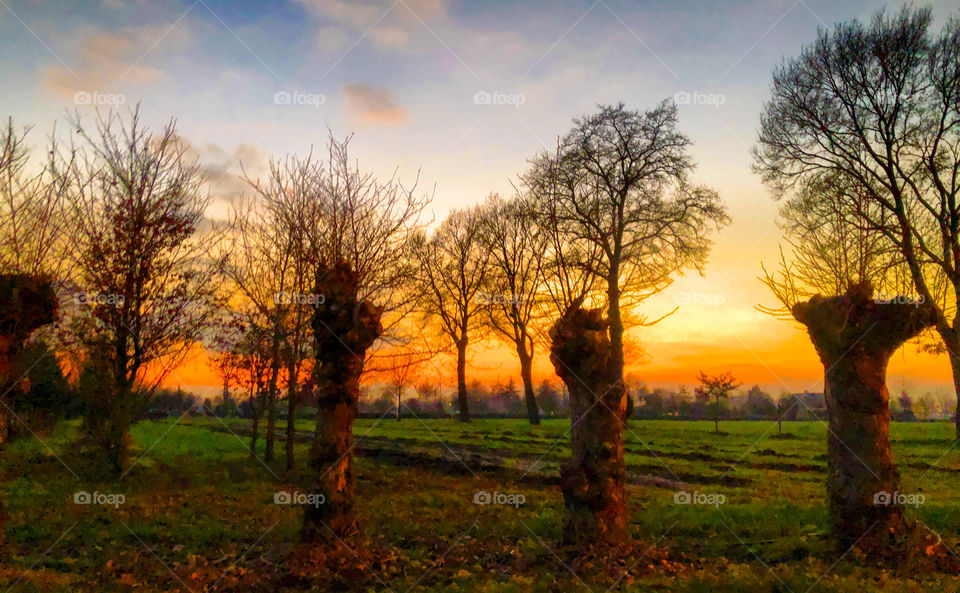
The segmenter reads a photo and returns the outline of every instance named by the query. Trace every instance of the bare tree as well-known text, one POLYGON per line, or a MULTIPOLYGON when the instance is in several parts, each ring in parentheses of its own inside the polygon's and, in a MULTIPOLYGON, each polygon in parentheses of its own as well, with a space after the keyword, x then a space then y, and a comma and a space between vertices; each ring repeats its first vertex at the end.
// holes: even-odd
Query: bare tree
MULTIPOLYGON (((29 129, 17 131, 11 117, 0 131, 0 298, 3 302, 0 325, 0 394, 0 431, 6 432, 15 416, 9 405, 16 396, 24 395, 18 380, 36 361, 26 361, 24 342, 36 329, 53 323, 57 317, 58 301, 54 294, 62 260, 56 253, 62 246, 63 218, 62 214, 63 186, 62 178, 56 176, 48 165, 32 169, 26 139, 29 129)), ((1 434, 0 442, 6 442, 7 434, 1 434)))
POLYGON ((582 270, 604 284, 614 356, 610 367, 622 377, 623 357, 623 310, 636 305, 667 287, 675 274, 688 268, 701 269, 711 246, 709 231, 730 221, 715 191, 706 187, 690 185, 689 178, 694 166, 688 152, 691 141, 677 130, 676 105, 666 102, 644 113, 627 109, 624 105, 601 106, 598 113, 575 120, 573 129, 561 140, 555 153, 538 155, 524 179, 531 195, 545 208, 565 243, 566 267, 582 270))
POLYGON ((402 399, 404 391, 413 385, 418 378, 422 365, 432 359, 438 352, 425 346, 419 348, 410 341, 406 344, 394 346, 390 352, 385 352, 377 358, 377 372, 387 378, 391 386, 395 389, 396 401, 396 412, 395 416, 397 421, 401 421, 402 399))
POLYGON ((266 180, 246 178, 255 196, 239 201, 234 208, 232 218, 231 252, 233 256, 228 272, 235 285, 246 300, 264 318, 269 336, 271 365, 267 389, 266 413, 267 419, 265 462, 273 461, 276 436, 276 409, 283 370, 287 387, 286 470, 291 472, 295 466, 294 448, 295 420, 301 374, 312 350, 310 324, 314 300, 321 297, 310 293, 316 266, 311 259, 305 239, 309 200, 322 186, 323 166, 310 158, 287 157, 280 160, 271 160, 269 174, 266 180))
POLYGON ((226 317, 217 325, 216 330, 207 342, 207 349, 212 352, 215 363, 227 381, 237 386, 248 402, 251 419, 250 454, 256 457, 256 451, 260 421, 266 408, 268 377, 272 365, 268 332, 264 331, 258 323, 259 313, 254 309, 233 308, 226 311, 226 317))
MULTIPOLYGON (((64 177, 57 175, 49 164, 31 170, 29 149, 25 143, 29 128, 18 133, 11 117, 0 131, 0 270, 56 279, 63 261, 57 253, 63 246, 63 202, 66 185, 64 177)), ((57 147, 55 142, 50 151, 56 153, 57 147)))
MULTIPOLYGON (((597 441, 620 456, 608 462, 622 469, 609 471, 614 486, 599 488, 586 503, 576 491, 585 477, 574 477, 575 472, 590 472, 588 465, 573 463, 564 493, 568 503, 567 530, 566 538, 589 542, 585 528, 610 543, 626 539, 621 425, 626 416, 627 396, 623 381, 625 314, 639 303, 667 287, 675 274, 689 268, 700 269, 710 249, 709 231, 729 222, 726 212, 714 190, 688 182, 693 164, 688 152, 691 141, 677 130, 677 108, 666 101, 644 113, 627 109, 623 104, 601 107, 597 113, 575 120, 573 129, 561 139, 554 154, 539 154, 522 181, 553 231, 563 256, 562 266, 582 273, 560 276, 575 280, 562 287, 561 297, 582 287, 588 295, 591 284, 577 278, 590 278, 604 290, 607 321, 581 318, 569 311, 583 305, 583 296, 576 296, 553 331, 553 348, 563 350, 574 328, 594 333, 598 324, 609 335, 609 346, 598 346, 604 357, 592 361, 606 366, 607 377, 585 393, 568 382, 578 373, 557 369, 570 391, 572 400, 579 396, 588 398, 588 405, 571 405, 584 414, 572 417, 574 425, 584 422, 602 435, 597 441)), ((583 361, 576 366, 584 373, 597 377, 597 369, 583 367, 583 361)), ((554 365, 566 363, 567 357, 554 354, 554 365)), ((590 457, 575 450, 573 462, 590 457)), ((574 446, 596 443, 574 439, 574 446)))
MULTIPOLYGON (((960 225, 956 225, 960 187, 960 19, 951 18, 937 36, 929 32, 932 19, 930 9, 905 7, 894 16, 878 13, 869 25, 854 21, 839 24, 831 31, 821 31, 816 41, 802 50, 799 56, 783 63, 773 74, 772 97, 762 112, 759 143, 755 151, 756 168, 775 192, 783 194, 827 172, 845 178, 843 182, 858 186, 871 206, 856 213, 854 225, 875 230, 900 254, 922 306, 935 317, 934 326, 950 358, 955 388, 960 399, 960 321, 957 316, 960 281, 960 225)), ((956 432, 960 438, 960 415, 956 432)))
POLYGON ((314 293, 325 297, 314 303, 312 321, 315 363, 313 378, 317 397, 317 426, 311 452, 311 467, 314 473, 313 491, 325 495, 325 504, 306 508, 300 537, 306 543, 339 546, 342 538, 353 538, 358 534, 355 509, 352 430, 360 395, 359 382, 375 342, 398 325, 410 306, 409 289, 412 268, 409 255, 410 235, 418 229, 419 217, 428 200, 415 196, 416 185, 407 190, 394 176, 384 181, 362 170, 349 159, 349 138, 339 142, 331 137, 328 144, 329 158, 314 192, 301 195, 307 206, 301 210, 304 222, 301 226, 308 262, 316 267, 314 293))
POLYGON ((415 236, 412 243, 413 257, 417 263, 418 301, 424 314, 437 320, 442 334, 451 341, 457 352, 457 393, 460 422, 470 422, 466 377, 466 357, 471 334, 482 327, 482 313, 488 306, 483 294, 490 257, 490 252, 483 238, 483 228, 479 208, 452 211, 428 239, 424 233, 415 236))
POLYGON ((889 431, 889 394, 886 387, 886 367, 891 356, 902 343, 931 325, 933 319, 928 310, 902 300, 898 289, 912 284, 897 253, 882 242, 879 230, 861 227, 857 212, 872 205, 862 190, 833 173, 814 179, 780 208, 789 255, 782 253, 779 271, 765 273, 764 280, 783 307, 760 309, 778 315, 788 314, 806 328, 824 366, 824 390, 828 414, 828 494, 833 530, 843 550, 855 545, 873 557, 890 558, 929 546, 930 556, 944 556, 936 535, 927 532, 905 519, 903 504, 883 498, 900 490, 899 472, 893 459, 889 431), (887 292, 874 295, 875 285, 887 292))
POLYGON ((93 131, 89 131, 77 120, 70 122, 76 137, 68 152, 56 155, 55 172, 67 178, 67 214, 72 232, 66 252, 68 280, 77 290, 79 308, 68 326, 74 342, 84 350, 81 389, 88 403, 84 425, 88 436, 106 455, 108 468, 120 472, 126 459, 129 428, 164 377, 181 362, 211 322, 217 301, 220 261, 211 255, 217 233, 201 230, 209 198, 202 190, 202 178, 198 164, 187 160, 173 120, 157 135, 142 126, 138 107, 127 120, 114 112, 98 117, 93 131))
POLYGON ((701 371, 698 376, 698 380, 701 384, 695 390, 695 395, 699 398, 707 399, 714 398, 715 414, 715 432, 719 434, 719 422, 721 411, 720 400, 729 398, 730 393, 740 385, 734 378, 731 372, 721 373, 714 376, 709 376, 701 371))
POLYGON ((512 344, 517 353, 520 365, 528 418, 531 424, 540 424, 540 419, 532 379, 532 368, 535 346, 534 321, 541 307, 539 300, 543 282, 543 257, 548 241, 546 234, 536 222, 536 215, 532 202, 516 197, 506 202, 497 195, 492 195, 482 207, 481 218, 484 246, 490 255, 485 292, 479 295, 488 305, 485 309, 487 324, 498 336, 512 344))

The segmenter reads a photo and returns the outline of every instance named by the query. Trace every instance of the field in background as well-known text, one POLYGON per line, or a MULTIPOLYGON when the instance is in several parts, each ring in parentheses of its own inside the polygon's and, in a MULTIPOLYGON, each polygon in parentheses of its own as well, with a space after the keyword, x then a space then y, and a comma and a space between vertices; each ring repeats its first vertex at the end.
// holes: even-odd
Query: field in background
MULTIPOLYGON (((568 420, 551 420, 536 428, 521 420, 478 420, 466 426, 449 420, 387 419, 356 422, 360 510, 367 537, 391 552, 391 561, 369 568, 372 590, 475 591, 605 591, 611 586, 625 590, 736 591, 803 591, 942 590, 944 576, 898 575, 838 560, 826 539, 827 516, 824 498, 826 427, 820 422, 784 423, 784 437, 768 422, 724 422, 718 436, 710 422, 632 421, 626 435, 633 536, 657 551, 638 559, 637 577, 617 581, 618 575, 591 575, 579 581, 554 554, 562 515, 562 500, 555 481, 559 462, 568 455, 568 420)), ((133 433, 137 463, 120 482, 90 482, 83 478, 90 470, 74 452, 75 424, 61 423, 50 437, 13 442, 3 457, 7 530, 6 555, 0 586, 17 590, 203 590, 204 586, 225 590, 255 573, 272 571, 297 535, 301 509, 274 502, 275 493, 307 487, 305 465, 312 422, 297 422, 299 473, 285 478, 282 441, 278 442, 276 463, 265 464, 249 454, 246 421, 189 418, 137 423, 133 433), (73 498, 77 492, 125 496, 122 504, 76 504, 73 498)), ((954 550, 960 549, 960 460, 949 423, 895 423, 891 430, 905 494, 922 494, 922 502, 909 513, 940 532, 954 550)))

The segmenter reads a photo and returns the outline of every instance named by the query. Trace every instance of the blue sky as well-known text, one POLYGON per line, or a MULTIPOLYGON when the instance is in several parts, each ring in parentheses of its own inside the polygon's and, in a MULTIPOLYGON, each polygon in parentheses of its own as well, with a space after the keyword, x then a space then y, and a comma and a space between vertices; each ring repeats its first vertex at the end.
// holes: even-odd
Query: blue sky
MULTIPOLYGON (((76 103, 77 95, 124 102, 125 108, 141 101, 146 119, 156 125, 175 115, 181 132, 218 180, 212 190, 224 196, 241 190, 235 176, 240 158, 253 176, 262 171, 268 156, 305 152, 325 141, 328 126, 337 137, 354 131, 353 150, 363 166, 411 181, 419 171, 421 188, 434 194, 434 212, 439 219, 450 209, 480 200, 493 191, 506 192, 529 158, 569 128, 571 118, 591 111, 597 103, 623 101, 633 108, 648 108, 667 98, 693 99, 680 106, 680 127, 695 141, 696 180, 715 187, 728 204, 735 223, 721 234, 705 277, 687 275, 648 305, 653 318, 690 294, 723 295, 723 323, 713 308, 695 304, 639 336, 657 364, 681 370, 706 356, 726 360, 715 344, 730 343, 731 360, 752 360, 758 374, 773 368, 767 384, 803 388, 817 365, 812 349, 784 358, 782 334, 799 331, 755 312, 754 304, 767 301, 757 280, 761 261, 774 261, 777 247, 776 206, 750 168, 750 154, 773 66, 814 39, 818 27, 853 18, 868 18, 878 9, 896 10, 901 4, 873 0, 675 1, 578 0, 513 3, 448 0, 298 0, 274 2, 115 0, 81 3, 35 0, 1 0, 0 13, 0 116, 13 115, 17 123, 36 125, 31 141, 37 146, 69 109, 89 119, 94 107, 76 103), (290 104, 276 104, 276 93, 290 93, 290 104)), ((938 27, 950 14, 960 14, 960 0, 933 3, 938 27)))

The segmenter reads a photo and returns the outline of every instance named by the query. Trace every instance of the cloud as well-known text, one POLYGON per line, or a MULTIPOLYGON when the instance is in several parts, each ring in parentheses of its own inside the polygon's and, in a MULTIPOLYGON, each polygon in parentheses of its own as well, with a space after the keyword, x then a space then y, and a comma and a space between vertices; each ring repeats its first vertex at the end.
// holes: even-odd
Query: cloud
POLYGON ((245 178, 257 179, 269 174, 269 158, 263 150, 251 144, 241 143, 231 150, 211 142, 194 144, 181 136, 180 140, 186 149, 185 155, 188 161, 197 161, 207 187, 215 200, 206 215, 216 219, 225 219, 229 210, 229 205, 234 202, 241 196, 250 193, 251 189, 245 178))
POLYGON ((341 52, 348 47, 351 42, 350 36, 343 29, 333 26, 325 26, 317 30, 314 37, 314 47, 324 54, 332 54, 341 52))
POLYGON ((359 121, 369 123, 378 123, 392 125, 406 122, 409 118, 406 109, 397 104, 390 90, 385 88, 374 88, 366 84, 345 84, 341 89, 346 98, 347 107, 359 121))
POLYGON ((386 0, 366 0, 356 1, 334 0, 297 0, 318 23, 315 46, 319 49, 330 53, 340 50, 347 45, 343 38, 355 39, 361 35, 378 47, 394 50, 407 46, 415 29, 423 29, 424 23, 448 19, 448 0, 406 0, 400 4, 386 0))
POLYGON ((368 33, 369 38, 379 45, 387 47, 400 48, 406 46, 410 37, 408 32, 404 29, 396 27, 385 27, 381 28, 375 28, 368 33))
POLYGON ((191 36, 189 30, 182 25, 173 30, 163 27, 130 27, 117 31, 97 31, 84 36, 76 53, 83 59, 82 67, 69 69, 61 65, 50 67, 42 75, 41 82, 44 89, 60 97, 72 98, 77 91, 97 92, 109 92, 130 85, 149 85, 159 81, 165 77, 164 71, 143 63, 152 50, 164 50, 168 47, 182 48, 190 43, 191 36), (153 47, 160 39, 164 48, 153 47))

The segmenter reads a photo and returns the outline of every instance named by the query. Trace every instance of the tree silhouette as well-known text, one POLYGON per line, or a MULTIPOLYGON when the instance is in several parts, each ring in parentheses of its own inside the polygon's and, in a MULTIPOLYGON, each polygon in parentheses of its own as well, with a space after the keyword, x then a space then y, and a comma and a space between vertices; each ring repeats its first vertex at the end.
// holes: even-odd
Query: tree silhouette
POLYGON ((484 204, 481 211, 483 240, 490 255, 485 294, 487 323, 498 336, 508 341, 515 348, 520 364, 528 420, 534 425, 540 423, 532 376, 532 368, 535 350, 535 337, 533 325, 540 310, 539 296, 543 282, 542 259, 546 246, 546 236, 536 222, 536 215, 532 203, 519 197, 506 201, 494 194, 484 204))
MULTIPOLYGON (((842 199, 851 227, 872 231, 901 258, 918 300, 935 318, 934 326, 951 361, 955 390, 960 399, 960 322, 957 318, 960 278, 960 225, 956 225, 960 176, 960 19, 950 19, 938 34, 931 34, 931 9, 906 7, 893 16, 880 11, 868 25, 855 21, 838 24, 832 31, 821 31, 816 41, 779 67, 773 74, 772 96, 763 109, 759 142, 755 150, 756 168, 775 191, 782 193, 807 186, 826 175, 858 190, 854 193, 835 193, 834 201, 842 199)), ((960 416, 956 433, 960 439, 960 416)))
POLYGON ((457 361, 457 394, 460 422, 470 421, 466 376, 466 357, 471 335, 482 327, 482 313, 489 305, 483 292, 489 268, 490 252, 483 240, 480 212, 476 208, 451 212, 428 239, 422 232, 412 240, 412 253, 418 267, 416 278, 418 288, 416 296, 421 310, 427 316, 435 318, 439 324, 440 331, 456 347, 457 361))
POLYGON ((106 467, 120 473, 126 462, 129 429, 164 378, 181 363, 212 322, 219 302, 218 280, 222 262, 212 251, 219 232, 201 230, 210 197, 203 192, 201 171, 196 161, 191 161, 172 120, 156 135, 142 125, 138 107, 126 118, 113 112, 98 117, 95 128, 89 132, 79 121, 70 122, 78 140, 65 153, 55 155, 55 170, 66 180, 67 210, 71 233, 64 253, 69 265, 63 268, 80 306, 68 325, 73 347, 84 349, 81 389, 87 403, 84 427, 91 442, 106 455, 106 467))
MULTIPOLYGON (((610 430, 602 432, 613 451, 622 446, 620 431, 625 418, 627 396, 623 381, 625 312, 668 286, 675 274, 689 268, 700 269, 710 249, 709 231, 728 223, 727 213, 714 190, 689 183, 694 164, 688 153, 691 141, 677 130, 677 107, 667 101, 646 112, 632 111, 622 104, 600 107, 597 113, 574 120, 574 127, 559 141, 556 152, 539 154, 522 180, 554 242, 551 264, 561 271, 553 267, 550 277, 562 279, 553 299, 564 304, 561 319, 582 319, 570 311, 581 308, 586 298, 600 291, 605 298, 606 318, 600 325, 610 341, 604 355, 607 376, 596 385, 588 386, 595 394, 592 413, 617 416, 611 423, 596 421, 610 430)), ((623 483, 599 489, 599 495, 610 497, 605 504, 610 513, 623 513, 623 483)), ((603 526, 592 519, 569 517, 570 524, 603 526)), ((571 322, 566 330, 582 329, 594 335, 593 325, 571 322)), ((570 502, 568 512, 584 512, 587 507, 570 502)), ((616 526, 625 521, 625 517, 609 517, 606 522, 616 526)), ((554 356, 555 366, 568 362, 564 356, 554 356)), ((611 479, 622 480, 622 470, 609 473, 611 479)), ((573 450, 575 460, 584 453, 573 450)), ((576 339, 568 335, 562 343, 576 339)), ((614 531, 625 538, 625 530, 614 531)), ((574 439, 574 447, 584 444, 574 439)), ((622 464, 622 456, 612 462, 622 464)))
POLYGON ((695 389, 695 395, 706 400, 713 399, 715 409, 714 414, 715 428, 715 432, 719 433, 719 422, 721 411, 720 400, 729 398, 730 393, 741 385, 734 378, 731 372, 727 372, 712 376, 708 376, 702 370, 697 377, 701 385, 695 389))

